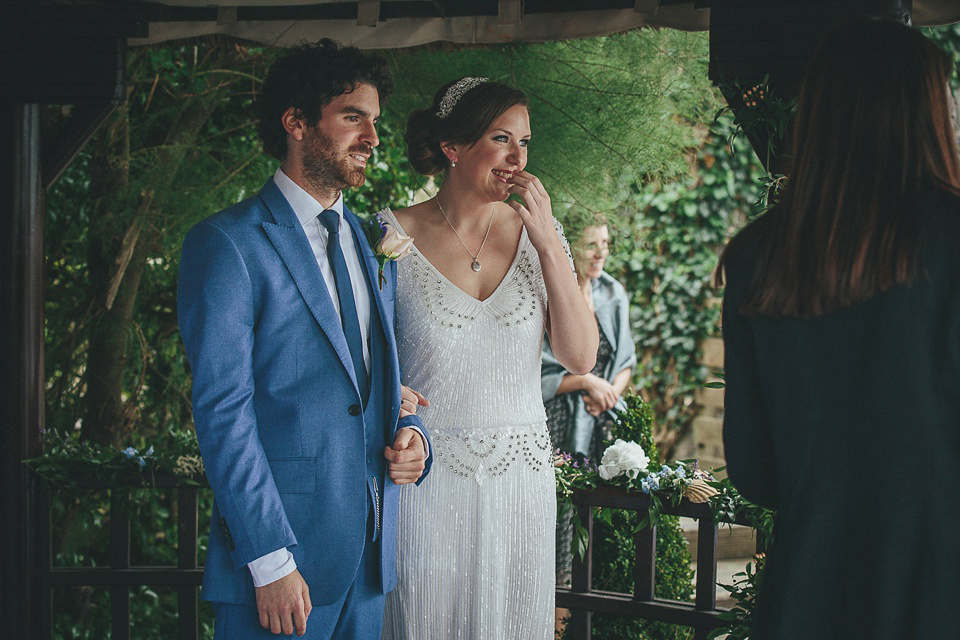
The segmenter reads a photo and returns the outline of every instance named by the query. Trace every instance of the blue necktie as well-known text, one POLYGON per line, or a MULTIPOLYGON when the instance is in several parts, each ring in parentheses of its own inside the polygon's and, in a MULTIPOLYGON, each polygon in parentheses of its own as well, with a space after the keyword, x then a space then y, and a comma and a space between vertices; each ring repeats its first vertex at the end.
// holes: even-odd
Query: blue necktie
POLYGON ((339 233, 340 217, 336 211, 328 209, 319 214, 319 219, 328 232, 327 255, 333 272, 340 305, 340 315, 344 333, 348 344, 356 374, 357 384, 363 401, 365 402, 369 391, 368 375, 364 364, 362 338, 354 294, 349 274, 341 246, 339 233))

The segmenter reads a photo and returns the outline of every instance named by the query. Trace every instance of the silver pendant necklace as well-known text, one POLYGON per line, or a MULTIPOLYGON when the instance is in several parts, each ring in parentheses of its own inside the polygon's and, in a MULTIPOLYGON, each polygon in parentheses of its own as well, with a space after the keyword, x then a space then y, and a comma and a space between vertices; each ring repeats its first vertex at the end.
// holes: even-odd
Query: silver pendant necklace
POLYGON ((445 213, 438 199, 435 199, 440 212, 445 221, 454 232, 463 247, 473 259, 471 267, 474 272, 478 272, 482 269, 478 258, 484 246, 492 225, 492 221, 495 212, 491 212, 486 232, 479 248, 476 254, 472 253, 466 245, 457 231, 450 222, 445 213))

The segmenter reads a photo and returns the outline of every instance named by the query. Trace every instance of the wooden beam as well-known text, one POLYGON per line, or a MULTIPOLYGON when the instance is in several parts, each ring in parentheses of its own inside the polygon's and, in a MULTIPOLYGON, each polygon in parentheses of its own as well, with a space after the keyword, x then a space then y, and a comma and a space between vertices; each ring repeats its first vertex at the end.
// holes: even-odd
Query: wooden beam
POLYGON ((130 7, 74 6, 56 4, 30 5, 30 12, 22 4, 0 5, 0 100, 24 103, 54 104, 119 103, 125 98, 126 37, 147 35, 147 17, 133 14, 130 7))
POLYGON ((654 15, 658 12, 660 3, 659 0, 635 0, 634 10, 639 13, 644 13, 654 15))
POLYGON ((217 26, 235 26, 238 21, 238 7, 234 6, 221 6, 217 8, 217 26))
POLYGON ((359 0, 357 8, 357 26, 376 27, 380 17, 380 0, 359 0))
POLYGON ((0 368, 0 509, 6 522, 0 529, 0 563, 4 566, 5 586, 0 603, 0 620, 5 638, 18 639, 39 638, 43 626, 39 622, 41 601, 39 572, 41 553, 37 539, 40 529, 33 498, 34 486, 22 460, 41 454, 41 434, 44 418, 43 235, 44 209, 40 154, 40 105, 0 101, 0 225, 3 246, 0 256, 0 355, 6 365, 0 368))
POLYGON ((522 15, 522 4, 521 0, 498 0, 498 14, 497 21, 498 25, 515 25, 520 23, 522 15))

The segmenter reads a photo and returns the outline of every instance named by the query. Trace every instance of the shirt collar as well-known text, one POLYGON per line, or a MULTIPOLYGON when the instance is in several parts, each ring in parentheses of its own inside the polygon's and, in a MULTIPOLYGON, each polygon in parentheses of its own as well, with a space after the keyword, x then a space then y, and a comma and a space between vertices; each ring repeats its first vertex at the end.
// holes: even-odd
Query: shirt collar
MULTIPOLYGON (((302 226, 305 226, 316 219, 319 214, 325 209, 317 200, 292 180, 278 167, 273 178, 275 183, 290 205, 302 226)), ((341 190, 335 203, 329 208, 335 211, 343 220, 343 194, 341 190)))

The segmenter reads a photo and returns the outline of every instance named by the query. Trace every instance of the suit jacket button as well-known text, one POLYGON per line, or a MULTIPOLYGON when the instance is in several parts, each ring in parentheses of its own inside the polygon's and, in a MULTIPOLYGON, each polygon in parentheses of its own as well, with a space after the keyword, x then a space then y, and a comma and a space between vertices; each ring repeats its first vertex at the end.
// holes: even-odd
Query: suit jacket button
POLYGON ((362 412, 360 405, 356 404, 352 404, 348 410, 351 416, 359 416, 362 412))

